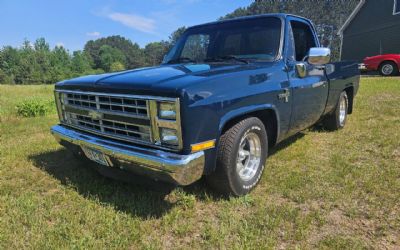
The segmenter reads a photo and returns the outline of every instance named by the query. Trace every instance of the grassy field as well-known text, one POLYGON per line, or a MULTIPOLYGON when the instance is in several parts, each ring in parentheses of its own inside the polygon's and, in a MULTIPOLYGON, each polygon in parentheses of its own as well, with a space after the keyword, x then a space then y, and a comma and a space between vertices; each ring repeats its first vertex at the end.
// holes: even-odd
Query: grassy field
POLYGON ((316 130, 305 131, 280 145, 272 152, 260 184, 250 195, 240 198, 222 199, 209 190, 202 181, 186 188, 175 188, 165 185, 127 184, 105 178, 79 161, 55 142, 49 132, 50 126, 58 121, 55 112, 44 117, 24 118, 16 116, 15 106, 26 98, 37 97, 47 100, 52 98, 52 86, 0 86, 0 249, 36 248, 41 249, 66 248, 143 248, 147 249, 196 248, 243 248, 248 249, 271 248, 313 248, 330 249, 399 248, 400 244, 400 79, 364 78, 355 101, 354 114, 350 116, 346 128, 337 132, 327 132, 316 130))

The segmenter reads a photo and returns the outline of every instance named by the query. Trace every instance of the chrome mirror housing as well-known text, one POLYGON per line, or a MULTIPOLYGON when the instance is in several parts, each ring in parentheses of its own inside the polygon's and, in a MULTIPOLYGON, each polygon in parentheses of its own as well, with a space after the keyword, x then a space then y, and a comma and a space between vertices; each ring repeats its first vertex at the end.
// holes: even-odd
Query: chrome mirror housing
POLYGON ((294 66, 296 67, 296 71, 298 75, 299 78, 303 78, 307 76, 307 67, 305 63, 298 63, 294 66))
POLYGON ((329 48, 317 47, 313 47, 315 48, 310 48, 307 59, 308 63, 314 65, 324 65, 329 63, 331 58, 331 51, 329 48))

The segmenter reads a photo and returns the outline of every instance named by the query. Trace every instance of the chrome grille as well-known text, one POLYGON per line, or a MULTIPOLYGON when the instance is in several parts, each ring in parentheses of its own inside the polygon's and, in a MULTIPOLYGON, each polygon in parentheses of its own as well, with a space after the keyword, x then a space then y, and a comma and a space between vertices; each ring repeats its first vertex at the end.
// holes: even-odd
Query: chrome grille
POLYGON ((152 143, 152 137, 150 121, 148 109, 148 100, 136 98, 130 96, 126 96, 109 94, 66 91, 67 92, 60 92, 60 102, 62 107, 63 119, 63 123, 81 130, 120 140, 132 142, 139 141, 137 142, 152 143))
POLYGON ((145 126, 134 124, 103 119, 94 119, 88 116, 82 115, 66 112, 67 119, 72 125, 80 128, 85 130, 89 130, 93 132, 100 133, 121 139, 128 139, 150 141, 150 136, 151 134, 149 126, 145 126))
POLYGON ((66 104, 78 107, 101 110, 102 111, 121 112, 129 115, 144 116, 148 117, 147 101, 138 99, 125 97, 115 96, 108 96, 88 94, 68 93, 64 95, 64 100, 66 104))
POLYGON ((182 133, 180 125, 180 104, 178 98, 137 95, 113 94, 95 92, 90 92, 70 90, 56 90, 55 93, 57 108, 60 120, 63 125, 75 128, 85 132, 94 134, 116 140, 147 145, 158 148, 177 151, 182 149, 182 133), (176 113, 175 119, 170 119, 159 117, 159 111, 164 103, 169 103, 174 105, 176 113), (169 129, 175 131, 178 138, 178 145, 170 143, 160 136, 163 129, 169 129))

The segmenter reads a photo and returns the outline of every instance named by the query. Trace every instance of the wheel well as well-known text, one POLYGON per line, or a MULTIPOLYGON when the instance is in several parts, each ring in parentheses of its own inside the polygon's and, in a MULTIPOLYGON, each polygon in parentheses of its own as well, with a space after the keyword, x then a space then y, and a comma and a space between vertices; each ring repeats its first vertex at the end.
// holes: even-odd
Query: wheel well
POLYGON ((346 93, 348 97, 348 114, 352 114, 353 108, 354 91, 354 87, 352 86, 351 86, 343 90, 347 92, 346 93))
POLYGON ((264 109, 266 110, 261 110, 248 113, 245 114, 234 118, 228 121, 224 126, 222 130, 222 134, 230 128, 242 120, 247 118, 250 117, 256 117, 260 119, 263 123, 266 129, 268 137, 268 141, 269 147, 271 147, 275 145, 277 140, 278 132, 278 126, 276 112, 270 109, 264 109))

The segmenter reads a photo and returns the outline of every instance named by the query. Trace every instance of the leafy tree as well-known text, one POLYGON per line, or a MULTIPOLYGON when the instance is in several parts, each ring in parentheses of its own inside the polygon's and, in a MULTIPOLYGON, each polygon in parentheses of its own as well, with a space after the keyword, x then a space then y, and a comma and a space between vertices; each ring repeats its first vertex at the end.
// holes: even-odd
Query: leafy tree
POLYGON ((2 71, 3 76, 1 80, 0 79, 0 83, 15 83, 15 77, 18 73, 17 69, 20 62, 20 57, 17 49, 15 49, 9 46, 3 48, 0 52, 0 68, 2 71))
POLYGON ((144 50, 144 53, 146 60, 147 65, 159 65, 162 61, 164 56, 167 52, 169 47, 169 43, 165 41, 160 41, 162 42, 155 42, 147 44, 144 50))
POLYGON ((169 36, 169 40, 170 46, 176 45, 175 44, 181 36, 186 30, 187 29, 184 25, 183 27, 181 27, 176 30, 169 36))
POLYGON ((71 77, 71 57, 67 50, 64 47, 60 46, 56 46, 52 52, 49 57, 50 61, 50 68, 47 75, 47 79, 46 80, 50 83, 54 83, 59 81, 63 79, 71 77))
POLYGON ((93 40, 87 42, 84 47, 84 51, 89 55, 92 60, 94 69, 102 68, 107 71, 107 69, 102 67, 101 52, 101 47, 105 45, 115 48, 122 52, 125 57, 124 64, 128 68, 135 68, 143 66, 145 61, 143 52, 137 43, 133 43, 129 40, 120 36, 109 36, 111 37, 101 38, 93 41, 93 40))
POLYGON ((122 51, 114 47, 112 47, 108 45, 102 45, 99 52, 100 58, 100 67, 106 71, 111 71, 111 67, 114 63, 118 63, 121 64, 125 69, 125 66, 126 58, 122 51))
POLYGON ((37 51, 49 52, 50 51, 50 47, 48 43, 46 42, 44 38, 39 38, 35 41, 34 45, 34 49, 37 51))
POLYGON ((93 70, 91 66, 90 58, 85 52, 79 51, 74 51, 71 60, 71 71, 72 71, 74 75, 78 75, 90 72, 93 70))
POLYGON ((5 73, 1 68, 0 70, 0 83, 7 84, 15 84, 15 79, 14 81, 13 75, 9 75, 5 73))
POLYGON ((121 71, 125 70, 125 66, 120 62, 116 61, 118 62, 113 62, 110 66, 110 71, 113 72, 121 71))
POLYGON ((17 84, 27 84, 38 83, 34 80, 41 75, 37 72, 40 66, 41 65, 37 65, 37 63, 43 63, 39 60, 36 60, 35 56, 36 58, 34 47, 30 43, 28 40, 25 40, 21 49, 21 50, 18 51, 18 55, 19 59, 18 64, 16 67, 16 71, 15 80, 17 84))

